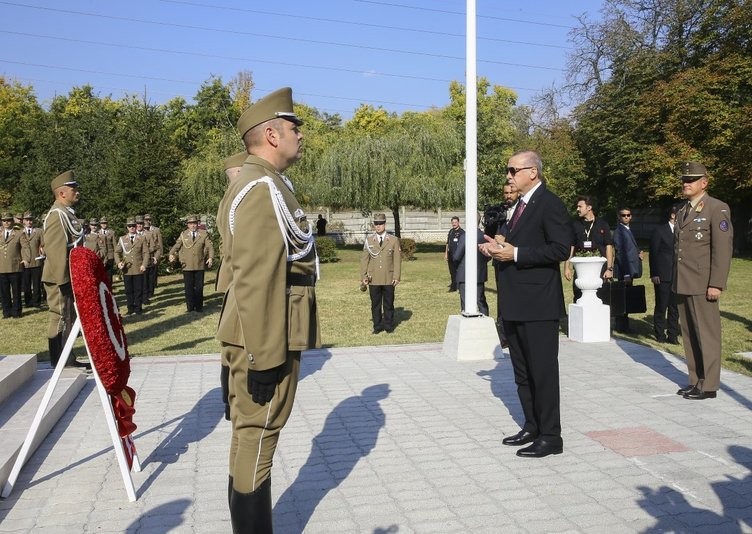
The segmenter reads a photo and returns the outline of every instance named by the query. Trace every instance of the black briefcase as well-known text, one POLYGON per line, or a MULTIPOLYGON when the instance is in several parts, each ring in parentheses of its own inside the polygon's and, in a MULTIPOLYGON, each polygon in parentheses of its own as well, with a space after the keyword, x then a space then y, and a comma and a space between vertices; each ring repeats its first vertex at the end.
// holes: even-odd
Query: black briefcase
POLYGON ((604 282, 603 286, 598 292, 598 296, 602 299, 604 303, 610 306, 610 314, 612 317, 635 313, 643 313, 647 310, 645 292, 645 286, 627 284, 622 281, 615 281, 613 282, 604 282))

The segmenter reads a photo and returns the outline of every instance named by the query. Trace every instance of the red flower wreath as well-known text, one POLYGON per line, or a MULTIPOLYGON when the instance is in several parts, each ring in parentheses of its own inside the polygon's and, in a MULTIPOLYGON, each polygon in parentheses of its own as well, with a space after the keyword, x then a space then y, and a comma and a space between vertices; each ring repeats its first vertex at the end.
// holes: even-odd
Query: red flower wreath
POLYGON ((83 333, 93 364, 105 389, 110 396, 121 437, 128 440, 126 450, 133 445, 128 436, 137 428, 133 422, 135 391, 127 385, 130 372, 130 360, 125 332, 123 328, 117 304, 102 262, 94 252, 84 247, 75 247, 70 254, 70 265, 72 288, 83 333))

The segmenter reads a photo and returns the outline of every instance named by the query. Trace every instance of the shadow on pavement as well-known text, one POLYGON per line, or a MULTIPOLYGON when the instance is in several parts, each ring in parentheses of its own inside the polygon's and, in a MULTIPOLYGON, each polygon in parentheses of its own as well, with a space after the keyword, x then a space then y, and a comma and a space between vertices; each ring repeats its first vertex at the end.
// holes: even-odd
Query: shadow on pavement
POLYGON ((188 499, 179 499, 158 506, 146 512, 128 526, 125 531, 128 534, 135 534, 147 532, 170 532, 183 524, 185 511, 192 502, 188 499))
MULTIPOLYGON (((672 361, 661 352, 657 350, 644 346, 637 346, 640 348, 635 349, 634 343, 616 340, 616 344, 626 354, 636 362, 642 364, 673 382, 680 388, 687 385, 687 373, 676 368, 672 361)), ((746 408, 752 410, 752 400, 738 392, 733 388, 723 383, 723 379, 720 386, 720 390, 724 392, 730 397, 746 408)))
MULTIPOLYGON (((187 452, 190 444, 199 442, 213 431, 219 422, 223 420, 224 406, 221 397, 221 388, 217 387, 207 392, 195 405, 191 410, 169 422, 178 422, 177 426, 165 437, 146 459, 142 460, 142 469, 147 470, 151 464, 157 463, 156 467, 137 491, 137 496, 141 497, 166 468, 170 464, 176 463, 183 454, 187 452)), ((138 448, 138 435, 134 440, 138 448)), ((150 429, 144 433, 156 430, 150 429)))
MULTIPOLYGON (((511 359, 507 357, 504 359, 496 359, 496 364, 493 369, 477 371, 477 375, 488 381, 492 394, 501 401, 514 421, 522 428, 525 422, 517 392, 517 387, 514 381, 514 374, 512 366, 511 359)), ((510 429, 512 434, 516 433, 518 429, 510 429)))
POLYGON ((390 395, 389 384, 379 384, 364 389, 360 395, 349 397, 338 404, 327 417, 323 429, 312 441, 311 451, 306 462, 301 468, 295 480, 280 497, 274 508, 276 523, 286 523, 285 532, 302 533, 319 503, 350 474, 360 459, 368 455, 375 447, 381 428, 385 425, 386 417, 379 403, 390 395), (289 524, 290 517, 294 517, 298 520, 296 525, 289 524), (279 521, 283 516, 287 516, 288 521, 279 521))
POLYGON ((332 353, 329 350, 321 349, 304 353, 301 358, 301 364, 299 376, 299 381, 301 381, 305 378, 312 375, 321 370, 322 370, 326 362, 332 357, 332 353))

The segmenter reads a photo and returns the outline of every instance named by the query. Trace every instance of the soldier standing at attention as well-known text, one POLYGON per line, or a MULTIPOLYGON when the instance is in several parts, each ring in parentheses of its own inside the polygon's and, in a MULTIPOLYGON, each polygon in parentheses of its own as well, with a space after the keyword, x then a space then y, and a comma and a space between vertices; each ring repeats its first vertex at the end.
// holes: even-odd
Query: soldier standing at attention
POLYGON ((150 251, 150 264, 146 274, 146 303, 153 297, 155 289, 157 285, 158 275, 158 264, 163 254, 164 245, 161 230, 157 227, 152 225, 152 216, 149 214, 144 214, 144 224, 143 228, 146 233, 150 235, 152 245, 150 251))
POLYGON ((401 268, 401 251, 399 239, 386 233, 386 217, 384 213, 375 213, 373 223, 376 231, 365 239, 360 265, 361 282, 368 285, 371 304, 373 327, 374 334, 384 331, 391 333, 395 329, 394 318, 394 294, 396 285, 400 282, 401 268))
POLYGON ((0 241, 0 298, 2 302, 3 318, 20 318, 22 307, 21 300, 21 282, 22 272, 20 232, 13 228, 14 218, 11 213, 2 213, 2 235, 0 241))
POLYGON ((127 314, 141 314, 143 303, 144 274, 149 263, 149 254, 147 240, 137 234, 135 218, 131 218, 126 221, 127 233, 120 237, 115 248, 115 259, 118 269, 122 271, 127 304, 127 314))
POLYGON ((91 218, 89 222, 89 231, 85 236, 83 246, 91 250, 104 262, 106 258, 106 245, 103 237, 99 232, 99 221, 95 218, 91 218))
MULTIPOLYGON (((80 195, 73 171, 69 170, 52 179, 51 186, 55 199, 43 223, 43 244, 46 257, 43 269, 42 278, 47 296, 49 320, 48 327, 48 342, 51 366, 55 367, 62 352, 65 340, 69 333, 76 318, 71 283, 69 264, 69 252, 75 246, 81 246, 84 232, 76 217, 73 207, 79 202, 80 195)), ((90 368, 90 364, 78 363, 71 353, 65 365, 90 368)))
POLYGON ((705 166, 696 162, 686 162, 681 165, 682 194, 688 201, 677 213, 675 233, 675 259, 672 291, 677 294, 682 339, 688 368, 688 385, 676 391, 686 399, 699 400, 715 397, 720 384, 721 350, 721 330, 719 298, 727 283, 733 250, 733 232, 730 210, 727 204, 707 194, 708 176, 705 166))
POLYGON ((206 267, 211 268, 213 262, 214 252, 213 244, 206 231, 198 229, 198 215, 190 215, 187 220, 188 229, 181 233, 176 242, 169 252, 169 261, 174 262, 177 258, 181 265, 183 273, 186 303, 188 312, 203 312, 203 298, 204 272, 206 267))
POLYGON ((293 112, 292 89, 284 88, 273 92, 256 102, 241 115, 238 125, 248 156, 238 177, 230 183, 221 204, 217 224, 222 240, 225 260, 230 263, 232 277, 224 299, 217 334, 230 363, 229 400, 233 431, 230 452, 229 500, 232 528, 235 533, 272 533, 271 467, 279 435, 290 415, 298 381, 301 350, 320 346, 318 319, 314 286, 317 276, 317 263, 312 226, 294 195, 292 182, 281 173, 300 158, 302 135, 298 128, 302 122, 293 112))
POLYGON ((21 256, 23 267, 22 283, 26 306, 40 308, 42 300, 42 270, 43 260, 41 257, 44 255, 41 229, 34 228, 34 220, 32 212, 28 211, 23 214, 23 222, 24 226, 20 241, 21 241, 21 256))
POLYGON ((115 265, 114 256, 114 252, 116 244, 116 239, 115 232, 111 229, 108 228, 108 221, 106 217, 102 216, 99 220, 100 226, 99 232, 103 237, 105 245, 105 272, 106 270, 111 286, 113 272, 115 265))
MULTIPOLYGON (((222 241, 221 248, 222 255, 219 264, 215 286, 215 291, 224 294, 229 287, 232 276, 230 248, 222 241)), ((220 382, 222 390, 222 396, 225 407, 225 419, 230 420, 229 391, 230 361, 229 363, 229 348, 223 346, 221 352, 221 363, 220 382)), ((225 159, 223 163, 224 172, 228 180, 228 187, 239 176, 244 163, 248 156, 247 151, 242 151, 231 156, 225 159)), ((223 213, 227 213, 227 208, 221 201, 218 208, 217 218, 218 222, 223 213)))

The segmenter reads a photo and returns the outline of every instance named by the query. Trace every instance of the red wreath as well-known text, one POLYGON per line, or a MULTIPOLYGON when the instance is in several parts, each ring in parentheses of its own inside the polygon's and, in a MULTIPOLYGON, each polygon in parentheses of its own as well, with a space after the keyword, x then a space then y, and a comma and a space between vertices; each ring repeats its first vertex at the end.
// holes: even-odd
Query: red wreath
POLYGON ((84 247, 76 247, 70 253, 70 268, 73 293, 83 333, 93 365, 102 383, 110 398, 118 427, 130 466, 134 446, 130 436, 137 427, 132 420, 135 409, 135 391, 127 385, 130 372, 130 360, 125 332, 123 328, 117 304, 102 262, 94 252, 84 247))

